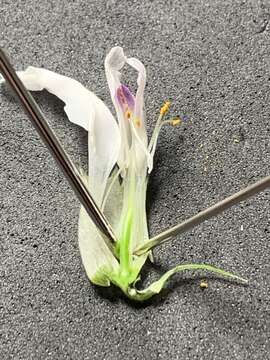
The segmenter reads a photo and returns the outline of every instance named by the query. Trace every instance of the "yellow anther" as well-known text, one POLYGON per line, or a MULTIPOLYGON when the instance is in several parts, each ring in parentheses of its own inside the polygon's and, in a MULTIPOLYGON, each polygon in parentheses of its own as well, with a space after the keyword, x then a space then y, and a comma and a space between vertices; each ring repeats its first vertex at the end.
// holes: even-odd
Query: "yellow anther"
POLYGON ((200 288, 203 289, 207 289, 208 287, 208 283, 207 282, 202 280, 200 283, 200 288))
POLYGON ((170 121, 171 125, 175 126, 178 125, 182 123, 182 120, 180 118, 176 118, 174 119, 173 119, 170 121))
POLYGON ((160 114, 163 115, 165 115, 168 111, 171 103, 170 101, 166 101, 163 105, 160 110, 160 114))
POLYGON ((125 117, 129 120, 131 118, 131 114, 132 114, 130 110, 127 110, 125 113, 125 117))
POLYGON ((138 127, 142 126, 141 125, 141 120, 138 118, 136 118, 135 121, 135 125, 138 127))

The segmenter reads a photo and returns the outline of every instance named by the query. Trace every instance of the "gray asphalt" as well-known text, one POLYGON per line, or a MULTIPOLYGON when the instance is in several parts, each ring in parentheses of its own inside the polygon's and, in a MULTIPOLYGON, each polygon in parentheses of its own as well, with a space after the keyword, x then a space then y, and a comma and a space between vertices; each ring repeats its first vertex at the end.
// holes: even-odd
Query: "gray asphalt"
MULTIPOLYGON (((206 262, 236 273, 250 280, 248 287, 211 276, 206 277, 209 287, 203 291, 199 286, 202 275, 190 273, 175 276, 166 291, 147 304, 139 306, 126 301, 116 289, 102 290, 90 284, 82 267, 77 242, 77 224, 79 203, 18 104, 6 89, 0 91, 0 177, 1 203, 0 279, 1 283, 0 314, 0 349, 1 359, 227 359, 268 359, 270 350, 269 251, 269 190, 264 192, 163 246, 155 252, 157 266, 145 280, 156 279, 159 272, 180 263, 206 262)), ((153 128, 159 107, 168 97, 173 102, 172 113, 188 117, 183 127, 163 128, 149 188, 149 217, 151 233, 155 234, 270 173, 269 125, 270 107, 269 95, 270 79, 269 59, 270 51, 270 1, 243 0, 120 1, 55 1, 14 1, 0 0, 0 43, 8 52, 14 66, 19 70, 29 65, 41 66, 77 79, 111 105, 103 67, 104 55, 116 44, 124 47, 128 55, 140 58, 146 65, 148 76, 146 103, 149 133, 153 128)), ((67 121, 60 101, 45 92, 34 95, 65 148, 76 162, 85 165, 87 157, 87 140, 85 132, 67 121)))

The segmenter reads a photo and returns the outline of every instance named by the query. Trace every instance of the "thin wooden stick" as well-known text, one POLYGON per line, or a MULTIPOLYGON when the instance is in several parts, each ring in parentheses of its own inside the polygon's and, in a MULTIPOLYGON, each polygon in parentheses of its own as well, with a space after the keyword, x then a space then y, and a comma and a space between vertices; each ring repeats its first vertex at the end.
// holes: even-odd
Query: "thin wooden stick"
POLYGON ((268 176, 249 186, 242 190, 230 196, 210 207, 202 211, 179 224, 169 229, 168 229, 154 237, 139 247, 135 250, 135 254, 140 255, 157 246, 165 242, 170 240, 174 237, 191 229, 203 222, 219 214, 225 210, 254 195, 270 187, 270 176, 268 176))

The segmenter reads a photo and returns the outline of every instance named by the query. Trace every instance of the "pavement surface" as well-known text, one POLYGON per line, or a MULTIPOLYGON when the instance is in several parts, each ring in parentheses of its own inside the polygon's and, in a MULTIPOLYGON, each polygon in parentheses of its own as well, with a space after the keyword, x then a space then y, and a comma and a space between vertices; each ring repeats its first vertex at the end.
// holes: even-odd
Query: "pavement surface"
MULTIPOLYGON (((175 276, 165 292, 143 305, 136 305, 124 299, 116 289, 103 290, 90 284, 81 263, 77 241, 77 224, 79 203, 26 116, 8 90, 2 89, 0 93, 0 168, 1 214, 0 269, 0 359, 150 359, 269 359, 270 346, 269 251, 270 222, 269 217, 270 190, 265 191, 155 250, 156 266, 145 279, 145 284, 176 264, 194 262, 210 263, 236 273, 250 280, 248 287, 207 275, 190 273, 175 276), (208 280, 208 289, 202 290, 199 283, 202 278, 208 280)), ((153 128, 160 105, 167 99, 173 100, 172 113, 188 118, 184 126, 163 128, 158 148, 148 194, 149 219, 151 234, 157 233, 270 173, 270 151, 269 147, 270 125, 270 67, 270 1, 243 0, 117 1, 68 1, 0 0, 0 43, 7 51, 16 69, 20 70, 30 65, 41 66, 77 79, 97 94, 112 108, 105 78, 103 61, 111 46, 122 45, 129 56, 135 56, 143 61, 147 69, 146 105, 149 134, 153 128)), ((77 163, 87 164, 87 136, 85 131, 68 122, 63 111, 63 104, 53 96, 43 92, 35 97, 66 150, 77 163)))

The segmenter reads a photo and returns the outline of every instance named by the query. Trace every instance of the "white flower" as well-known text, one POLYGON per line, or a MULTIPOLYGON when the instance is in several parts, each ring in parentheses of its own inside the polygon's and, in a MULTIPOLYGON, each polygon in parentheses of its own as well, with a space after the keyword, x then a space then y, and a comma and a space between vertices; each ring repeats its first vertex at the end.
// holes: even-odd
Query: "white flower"
POLYGON ((191 264, 177 266, 165 274, 157 281, 144 290, 138 291, 134 284, 138 281, 141 269, 150 253, 149 247, 138 256, 134 251, 149 241, 145 204, 148 174, 152 171, 153 158, 161 125, 168 123, 174 125, 179 123, 180 119, 162 120, 169 108, 169 102, 165 103, 161 109, 157 123, 151 139, 148 144, 145 122, 144 107, 144 92, 146 81, 146 71, 144 66, 138 59, 126 57, 121 47, 115 47, 110 51, 105 60, 105 70, 111 96, 116 111, 117 122, 108 108, 100 99, 77 81, 41 68, 30 67, 18 74, 26 87, 33 92, 45 89, 59 98, 65 103, 65 111, 70 121, 81 126, 88 131, 88 151, 89 155, 87 183, 90 191, 96 202, 104 212, 115 232, 117 241, 113 249, 91 221, 85 210, 81 208, 79 220, 79 246, 82 259, 87 275, 93 283, 103 286, 108 286, 112 283, 120 287, 126 295, 135 300, 144 300, 149 298, 160 291, 169 277, 176 272, 191 269, 203 269, 221 273, 228 276, 232 275, 209 265, 191 264), (134 94, 122 80, 121 71, 125 64, 137 70, 137 90, 134 94))

